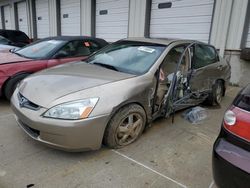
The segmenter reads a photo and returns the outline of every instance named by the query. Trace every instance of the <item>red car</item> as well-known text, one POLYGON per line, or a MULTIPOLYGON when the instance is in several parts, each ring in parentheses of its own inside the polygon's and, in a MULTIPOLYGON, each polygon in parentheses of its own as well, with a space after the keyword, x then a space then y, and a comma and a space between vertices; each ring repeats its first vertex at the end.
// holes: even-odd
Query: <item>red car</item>
POLYGON ((213 174, 215 182, 219 188, 241 188, 250 187, 249 182, 250 184, 250 84, 243 89, 239 93, 225 114, 220 133, 214 144, 213 151, 213 174))
POLYGON ((79 36, 78 37, 63 36, 59 37, 52 37, 41 40, 18 50, 14 51, 0 53, 0 95, 4 95, 8 99, 10 99, 13 92, 19 82, 24 78, 29 75, 33 73, 50 67, 69 62, 83 60, 89 56, 92 53, 107 45, 108 44, 105 40, 96 38, 79 36))

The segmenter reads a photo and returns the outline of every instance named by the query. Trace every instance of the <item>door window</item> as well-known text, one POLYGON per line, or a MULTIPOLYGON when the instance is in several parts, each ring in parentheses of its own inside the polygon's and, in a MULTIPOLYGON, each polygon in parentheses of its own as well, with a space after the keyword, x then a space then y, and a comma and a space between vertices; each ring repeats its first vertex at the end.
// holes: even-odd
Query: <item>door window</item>
POLYGON ((61 54, 65 54, 65 57, 73 57, 88 56, 94 52, 100 49, 101 47, 97 44, 91 41, 87 41, 77 40, 76 41, 72 41, 68 43, 62 48, 60 49, 58 53, 61 54))
MULTIPOLYGON (((180 46, 179 46, 172 48, 166 56, 162 64, 161 69, 164 73, 165 76, 167 76, 175 72, 178 64, 178 62, 182 54, 186 47, 186 45, 182 45, 180 46)), ((188 52, 187 50, 183 58, 178 71, 181 71, 181 73, 187 72, 189 68, 189 59, 188 52)))
MULTIPOLYGON (((159 80, 157 89, 156 102, 155 100, 156 105, 160 105, 163 99, 163 98, 168 91, 173 79, 176 71, 178 81, 178 85, 180 80, 182 85, 181 88, 186 88, 187 80, 187 75, 189 68, 190 63, 189 58, 189 51, 187 50, 178 68, 178 70, 176 70, 178 65, 179 60, 187 45, 181 45, 173 48, 169 51, 160 67, 158 80, 159 80)), ((178 91, 178 95, 176 98, 182 97, 183 96, 179 95, 180 91, 178 91)), ((175 95, 177 95, 176 93, 175 91, 175 95)))
POLYGON ((195 47, 194 57, 193 61, 193 65, 192 68, 196 69, 201 68, 203 67, 214 63, 217 62, 218 58, 217 59, 217 54, 215 50, 212 46, 206 45, 197 44, 195 47))

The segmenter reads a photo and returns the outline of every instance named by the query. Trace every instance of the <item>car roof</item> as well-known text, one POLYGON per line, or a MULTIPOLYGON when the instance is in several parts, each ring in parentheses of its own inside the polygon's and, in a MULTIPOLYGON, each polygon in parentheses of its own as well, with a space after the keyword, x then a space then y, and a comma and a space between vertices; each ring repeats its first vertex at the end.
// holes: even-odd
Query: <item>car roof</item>
POLYGON ((93 40, 97 42, 103 46, 107 45, 108 44, 104 39, 98 38, 87 36, 56 36, 54 37, 49 37, 41 39, 42 40, 62 40, 66 41, 81 40, 93 40))
POLYGON ((49 37, 43 39, 46 40, 44 39, 50 40, 54 40, 52 39, 57 40, 64 40, 68 41, 75 40, 90 39, 98 39, 98 38, 86 36, 57 36, 53 37, 49 37))
POLYGON ((18 30, 4 29, 0 29, 0 32, 18 32, 25 33, 22 31, 18 30))
POLYGON ((139 37, 130 37, 132 38, 127 38, 122 40, 133 41, 143 42, 152 43, 164 45, 169 45, 170 43, 177 42, 190 42, 188 43, 195 42, 203 43, 198 41, 192 40, 183 39, 169 38, 155 38, 139 37))
POLYGON ((23 31, 17 30, 10 30, 6 29, 8 30, 4 29, 0 29, 0 32, 1 34, 6 33, 18 33, 16 32, 21 33, 24 35, 28 37, 23 31))

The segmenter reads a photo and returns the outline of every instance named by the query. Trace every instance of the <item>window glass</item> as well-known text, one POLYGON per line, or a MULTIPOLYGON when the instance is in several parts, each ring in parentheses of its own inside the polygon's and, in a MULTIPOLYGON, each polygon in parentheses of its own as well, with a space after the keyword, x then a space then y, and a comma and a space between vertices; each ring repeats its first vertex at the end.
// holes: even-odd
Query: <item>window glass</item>
POLYGON ((12 37, 16 39, 13 39, 17 42, 19 42, 28 43, 29 39, 24 33, 20 32, 13 32, 14 36, 12 37))
POLYGON ((102 48, 96 43, 91 41, 86 41, 86 44, 90 44, 88 45, 89 47, 89 49, 91 53, 98 51, 98 50, 102 48))
POLYGON ((196 45, 195 48, 194 59, 193 64, 193 68, 196 69, 203 67, 216 62, 217 61, 217 57, 215 49, 213 47, 206 45, 196 45))
POLYGON ((103 67, 123 72, 139 75, 147 72, 159 57, 167 46, 163 45, 148 43, 141 42, 125 41, 120 41, 122 42, 117 42, 110 45, 104 48, 92 56, 88 60, 87 58, 87 63, 95 64, 103 67))
POLYGON ((9 44, 11 42, 9 40, 1 36, 0 37, 0 44, 9 44))
POLYGON ((61 54, 65 54, 66 57, 73 57, 88 56, 92 53, 99 49, 99 46, 96 46, 98 45, 92 42, 86 41, 79 40, 75 41, 72 41, 68 43, 62 48, 60 50, 58 53, 61 54))
MULTIPOLYGON (((183 46, 178 46, 171 49, 166 56, 162 64, 161 68, 164 73, 165 77, 175 72, 180 58, 186 47, 186 45, 181 45, 183 46)), ((189 67, 189 63, 188 52, 187 50, 184 56, 180 65, 179 69, 182 73, 187 71, 189 67)))
POLYGON ((58 48, 66 42, 62 40, 44 40, 46 41, 41 41, 28 46, 20 49, 20 50, 15 51, 14 53, 20 56, 27 57, 25 58, 38 59, 42 59, 47 58, 48 55, 56 49, 58 48))

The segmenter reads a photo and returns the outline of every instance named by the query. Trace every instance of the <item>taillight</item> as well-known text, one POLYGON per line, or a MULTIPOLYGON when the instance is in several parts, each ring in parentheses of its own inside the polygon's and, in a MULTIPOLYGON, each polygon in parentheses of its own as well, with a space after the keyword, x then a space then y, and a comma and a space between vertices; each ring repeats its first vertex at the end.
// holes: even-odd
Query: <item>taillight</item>
POLYGON ((250 112, 248 112, 240 108, 236 107, 232 107, 230 110, 226 111, 226 112, 224 116, 224 126, 228 131, 237 136, 245 140, 250 141, 250 112))

